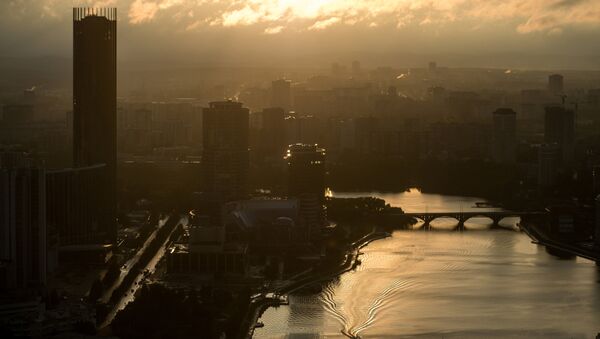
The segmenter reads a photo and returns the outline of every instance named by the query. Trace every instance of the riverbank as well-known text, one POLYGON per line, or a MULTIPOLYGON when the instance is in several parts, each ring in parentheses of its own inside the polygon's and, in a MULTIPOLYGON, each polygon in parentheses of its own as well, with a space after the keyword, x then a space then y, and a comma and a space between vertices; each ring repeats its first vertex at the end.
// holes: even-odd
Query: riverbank
POLYGON ((546 246, 550 254, 560 257, 576 256, 596 262, 596 265, 600 266, 600 252, 591 246, 587 248, 582 246, 581 244, 573 244, 556 238, 551 236, 542 230, 536 224, 532 223, 523 222, 518 225, 532 240, 534 243, 546 246))
MULTIPOLYGON (((346 253, 344 262, 338 266, 333 268, 327 272, 315 272, 313 268, 304 273, 305 277, 299 276, 294 277, 294 280, 271 291, 275 295, 285 295, 294 292, 303 288, 340 275, 355 269, 361 263, 358 259, 360 255, 360 249, 366 246, 371 242, 389 237, 390 233, 378 231, 375 226, 369 233, 354 241, 349 245, 352 249, 346 253)), ((269 307, 277 307, 283 304, 281 299, 265 298, 253 300, 251 304, 247 315, 242 326, 248 330, 241 333, 246 333, 245 339, 252 338, 254 332, 255 326, 262 315, 269 307)))

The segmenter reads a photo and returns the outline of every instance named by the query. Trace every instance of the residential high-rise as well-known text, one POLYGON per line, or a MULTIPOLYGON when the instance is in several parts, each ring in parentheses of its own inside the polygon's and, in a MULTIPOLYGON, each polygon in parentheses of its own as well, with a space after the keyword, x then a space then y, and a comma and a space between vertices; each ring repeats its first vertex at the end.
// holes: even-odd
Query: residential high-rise
POLYGON ((285 118, 284 109, 276 107, 263 109, 260 113, 260 130, 258 144, 258 157, 263 161, 273 161, 278 159, 281 160, 286 149, 285 138, 285 118))
POLYGON ((32 165, 14 161, 13 155, 9 161, 0 160, 0 290, 5 291, 15 289, 40 289, 46 284, 46 223, 45 170, 32 165))
POLYGON ((492 158, 495 162, 505 164, 511 164, 515 162, 516 158, 516 114, 512 109, 506 108, 500 108, 493 112, 493 122, 492 145, 492 158))
POLYGON ((107 165, 99 164, 93 166, 52 170, 46 172, 47 225, 59 233, 59 245, 64 250, 82 245, 103 243, 106 238, 105 230, 100 228, 102 216, 97 207, 103 203, 102 197, 92 193, 102 191, 105 182, 98 179, 104 177, 107 165))
POLYGON ((286 157, 288 164, 288 196, 297 198, 299 202, 299 220, 301 225, 305 227, 308 239, 312 239, 325 223, 325 213, 324 209, 325 197, 325 150, 319 147, 315 144, 294 144, 289 146, 286 157))
POLYGON ((204 191, 219 202, 225 202, 244 198, 247 193, 247 180, 249 164, 249 110, 243 107, 242 103, 230 101, 211 102, 208 108, 203 108, 203 149, 202 164, 204 179, 204 191))
POLYGON ((564 78, 562 75, 558 74, 553 74, 549 76, 548 81, 548 90, 553 93, 555 94, 559 94, 563 92, 564 86, 564 78))
POLYGON ((556 143, 560 149, 561 155, 561 161, 564 163, 568 163, 573 160, 574 152, 574 136, 575 116, 573 111, 568 110, 561 106, 550 106, 545 108, 545 128, 544 141, 549 144, 556 143))
POLYGON ((555 184, 559 169, 560 165, 560 161, 561 153, 559 145, 555 143, 549 144, 542 144, 539 149, 538 154, 538 186, 543 187, 547 187, 551 186, 555 184))
POLYGON ((102 217, 97 232, 106 235, 105 242, 116 243, 116 189, 117 127, 116 123, 117 39, 117 9, 74 8, 73 13, 73 126, 74 160, 75 167, 85 167, 100 164, 106 164, 104 189, 93 193, 101 196, 98 208, 102 217))
POLYGON ((284 79, 280 79, 272 82, 272 94, 271 107, 279 107, 283 109, 287 113, 291 108, 292 104, 291 103, 292 99, 291 98, 291 81, 284 79))

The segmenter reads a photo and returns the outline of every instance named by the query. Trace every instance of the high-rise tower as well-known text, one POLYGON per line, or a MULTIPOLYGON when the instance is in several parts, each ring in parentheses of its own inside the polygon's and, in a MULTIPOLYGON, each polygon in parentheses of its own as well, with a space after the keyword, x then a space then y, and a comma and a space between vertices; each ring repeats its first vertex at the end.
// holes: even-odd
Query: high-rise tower
POLYGON ((16 289, 42 289, 46 282, 47 248, 45 174, 45 170, 34 165, 21 153, 11 153, 7 154, 0 154, 0 291, 6 291, 16 289))
POLYGON ((268 162, 271 164, 280 164, 277 160, 281 160, 285 152, 287 146, 285 143, 285 118, 284 109, 277 107, 273 108, 265 108, 259 114, 261 123, 257 151, 259 161, 264 162, 268 162))
POLYGON ((545 126, 544 141, 547 143, 556 143, 560 149, 561 155, 561 160, 564 165, 568 165, 573 159, 575 143, 575 114, 572 110, 568 110, 561 106, 549 106, 545 108, 545 126))
POLYGON ((101 218, 98 230, 98 240, 116 242, 116 165, 117 149, 116 126, 117 34, 117 12, 115 8, 73 8, 73 125, 74 163, 77 168, 99 164, 106 164, 105 177, 99 178, 103 183, 101 192, 97 192, 101 197, 99 206, 101 218))
POLYGON ((225 202, 244 198, 247 192, 247 179, 249 163, 249 143, 248 139, 249 127, 249 110, 243 107, 241 103, 229 101, 211 102, 208 108, 203 108, 203 154, 202 163, 204 178, 204 191, 220 202, 225 202))
POLYGON ((493 112, 492 156, 493 160, 498 163, 511 164, 515 162, 516 158, 516 114, 511 108, 500 108, 493 112))
POLYGON ((564 86, 564 78, 562 75, 558 74, 553 74, 549 76, 548 81, 548 90, 555 94, 559 94, 563 92, 564 86))
POLYGON ((286 113, 291 109, 292 104, 291 103, 292 99, 291 98, 291 81, 284 79, 280 79, 272 82, 272 95, 271 106, 276 107, 283 108, 286 113))
POLYGON ((288 195, 298 199, 299 203, 299 210, 300 224, 305 227, 307 240, 314 239, 325 224, 326 219, 324 207, 325 201, 325 160, 326 158, 325 149, 319 147, 315 144, 295 144, 289 146, 286 157, 288 164, 288 195))

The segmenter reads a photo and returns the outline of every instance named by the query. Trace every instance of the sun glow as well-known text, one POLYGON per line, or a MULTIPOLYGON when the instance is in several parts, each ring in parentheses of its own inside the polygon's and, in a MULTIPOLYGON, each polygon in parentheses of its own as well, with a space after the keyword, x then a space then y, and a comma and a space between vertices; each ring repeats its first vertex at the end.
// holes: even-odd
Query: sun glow
POLYGON ((152 21, 163 13, 166 17, 179 18, 188 27, 231 27, 257 25, 263 25, 266 33, 273 34, 288 30, 289 26, 294 26, 294 30, 301 31, 320 30, 339 25, 364 25, 367 29, 387 25, 400 29, 412 24, 419 26, 438 26, 468 20, 480 20, 484 25, 496 21, 516 21, 515 32, 524 33, 542 31, 554 34, 562 31, 562 27, 572 25, 600 26, 600 1, 563 1, 560 6, 552 6, 553 1, 538 1, 524 2, 520 0, 493 1, 487 0, 357 0, 351 1, 337 0, 167 0, 127 0, 119 3, 127 6, 129 21, 133 24, 140 24, 152 21), (286 30, 278 28, 286 25, 286 30))
MULTIPOLYGON (((259 26, 259 30, 267 34, 279 34, 285 32, 303 32, 320 31, 343 26, 358 26, 368 29, 380 29, 384 27, 400 30, 411 26, 415 27, 441 29, 457 23, 466 23, 475 30, 502 22, 510 24, 516 33, 524 34, 542 32, 552 35, 561 35, 566 27, 577 26, 587 28, 600 28, 600 1, 518 0, 305 0, 73 0, 71 5, 81 7, 116 6, 120 13, 127 13, 129 25, 141 25, 164 20, 175 23, 175 28, 184 31, 236 27, 259 26)), ((38 0, 35 7, 30 4, 34 1, 0 1, 0 10, 6 10, 18 17, 31 12, 46 20, 60 19, 63 14, 55 9, 66 0, 38 0)))

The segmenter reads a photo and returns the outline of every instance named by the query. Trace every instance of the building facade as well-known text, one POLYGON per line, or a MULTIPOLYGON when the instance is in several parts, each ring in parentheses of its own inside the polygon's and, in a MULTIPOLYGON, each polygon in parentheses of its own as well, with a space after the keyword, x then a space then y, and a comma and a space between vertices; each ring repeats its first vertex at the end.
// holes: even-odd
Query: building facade
POLYGON ((204 192, 222 202, 243 199, 247 193, 247 180, 249 164, 249 110, 243 107, 241 103, 229 101, 211 102, 208 108, 203 109, 203 152, 202 156, 203 182, 204 192))
POLYGON ((285 145, 286 132, 284 109, 276 107, 263 109, 260 113, 260 124, 258 146, 257 152, 258 158, 261 162, 275 162, 282 159, 285 154, 286 144, 285 145))
POLYGON ((559 172, 560 164, 560 159, 561 155, 559 146, 555 143, 545 144, 540 145, 538 152, 538 186, 543 187, 547 187, 551 186, 555 184, 559 172))
POLYGON ((278 107, 284 109, 287 113, 292 107, 291 84, 290 80, 280 79, 272 82, 272 94, 271 107, 278 107))
POLYGON ((33 289, 41 289, 46 283, 46 233, 46 197, 45 170, 34 166, 4 166, 0 164, 0 291, 4 291, 16 289, 24 290, 33 289))
POLYGON ((495 162, 505 164, 513 164, 516 160, 516 114, 512 109, 503 108, 496 110, 493 114, 492 148, 492 158, 495 162))
POLYGON ((555 94, 559 94, 563 92, 564 88, 564 78, 562 75, 558 74, 553 74, 549 76, 548 81, 548 90, 553 93, 555 94))
POLYGON ((75 8, 73 12, 73 124, 74 164, 76 168, 104 164, 107 179, 102 190, 94 193, 99 195, 99 207, 103 211, 98 227, 99 232, 107 234, 111 242, 116 242, 116 179, 117 145, 116 95, 117 91, 117 14, 115 9, 75 8))
POLYGON ((325 150, 319 147, 315 144, 295 144, 290 145, 286 157, 288 168, 288 196, 293 197, 298 199, 298 206, 299 224, 304 226, 307 232, 307 238, 311 239, 319 233, 326 221, 324 206, 325 200, 325 150))
POLYGON ((111 235, 108 229, 102 227, 103 216, 108 212, 102 210, 103 202, 102 197, 94 192, 102 192, 108 179, 106 175, 106 164, 48 171, 46 175, 47 218, 48 226, 58 233, 59 246, 63 247, 78 245, 86 245, 111 243, 111 235))
POLYGON ((568 110, 561 106, 550 106, 545 108, 545 120, 544 141, 549 144, 553 143, 557 144, 560 149, 561 157, 561 161, 563 165, 568 164, 573 160, 574 154, 575 124, 575 115, 573 111, 568 110))

